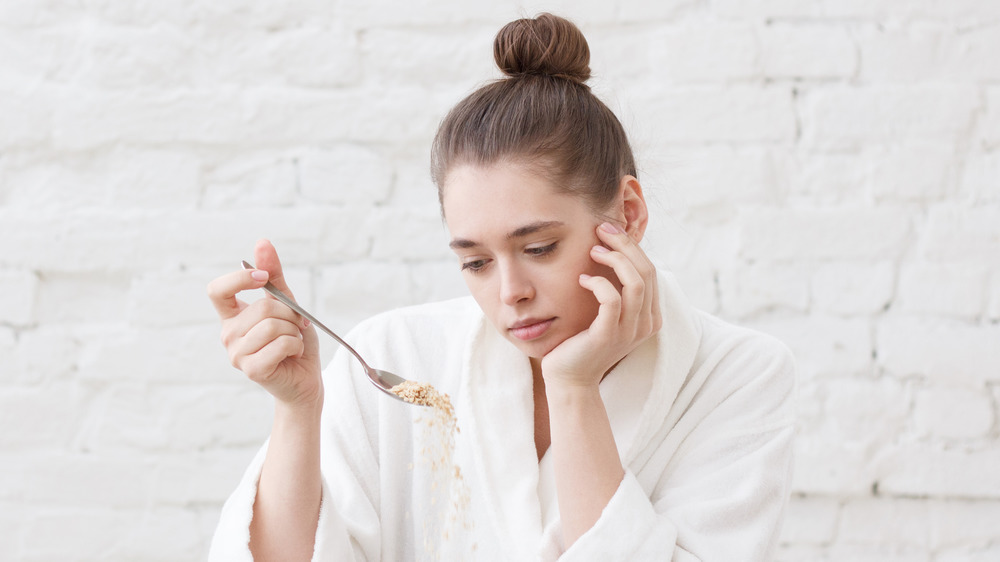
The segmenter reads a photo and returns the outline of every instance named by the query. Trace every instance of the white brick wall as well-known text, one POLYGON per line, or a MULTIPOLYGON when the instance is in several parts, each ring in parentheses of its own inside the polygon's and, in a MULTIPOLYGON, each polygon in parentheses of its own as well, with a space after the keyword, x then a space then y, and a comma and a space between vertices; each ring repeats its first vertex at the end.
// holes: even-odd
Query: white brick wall
POLYGON ((490 42, 500 24, 547 8, 577 20, 591 39, 595 89, 616 109, 632 134, 655 217, 646 248, 675 271, 696 303, 723 316, 772 333, 789 343, 800 362, 800 427, 795 490, 777 559, 791 561, 1000 561, 1000 46, 1000 3, 992 0, 703 0, 576 2, 418 0, 253 2, 246 0, 77 2, 0 0, 0 428, 0 560, 203 560, 219 508, 269 427, 269 400, 228 365, 204 285, 248 256, 257 237, 271 237, 283 255, 298 296, 341 330, 381 309, 464 293, 446 242, 427 168, 428 144, 443 113, 475 85, 493 76, 490 42))

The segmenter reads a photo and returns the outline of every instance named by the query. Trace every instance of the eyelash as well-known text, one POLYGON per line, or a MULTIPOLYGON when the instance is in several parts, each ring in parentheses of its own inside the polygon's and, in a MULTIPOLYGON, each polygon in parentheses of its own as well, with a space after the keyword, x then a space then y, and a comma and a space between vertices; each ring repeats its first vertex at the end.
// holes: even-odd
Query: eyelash
MULTIPOLYGON (((525 253, 531 257, 542 259, 549 256, 558 246, 558 242, 554 242, 546 246, 530 248, 525 249, 525 253)), ((480 273, 485 269, 488 260, 480 259, 462 263, 461 268, 462 271, 469 271, 474 274, 480 273)))

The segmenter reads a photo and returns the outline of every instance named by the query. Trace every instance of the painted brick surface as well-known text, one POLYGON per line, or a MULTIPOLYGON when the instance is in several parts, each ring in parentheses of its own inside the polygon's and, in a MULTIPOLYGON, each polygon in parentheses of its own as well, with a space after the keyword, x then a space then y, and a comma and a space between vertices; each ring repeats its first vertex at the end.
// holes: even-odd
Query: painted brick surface
POLYGON ((491 60, 491 37, 504 22, 545 9, 576 19, 590 39, 594 87, 630 130, 653 218, 644 247, 658 264, 673 270, 694 303, 725 318, 774 334, 791 346, 799 367, 799 436, 793 494, 776 561, 994 561, 1000 559, 1000 208, 1000 3, 989 0, 648 0, 527 2, 247 0, 77 2, 0 0, 0 424, 0 560, 203 560, 222 504, 270 428, 271 400, 229 365, 205 290, 207 282, 250 256, 255 240, 269 237, 279 249, 297 296, 340 331, 383 309, 465 294, 428 175, 428 148, 438 121, 466 92, 497 75, 491 60))

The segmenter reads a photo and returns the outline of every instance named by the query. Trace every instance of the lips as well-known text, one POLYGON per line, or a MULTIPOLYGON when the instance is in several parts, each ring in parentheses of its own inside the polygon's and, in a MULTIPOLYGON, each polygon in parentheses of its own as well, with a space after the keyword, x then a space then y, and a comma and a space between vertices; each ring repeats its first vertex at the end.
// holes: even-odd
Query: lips
POLYGON ((555 318, 543 319, 539 319, 529 318, 516 323, 509 328, 512 335, 520 340, 527 341, 535 339, 543 335, 555 320, 555 318))

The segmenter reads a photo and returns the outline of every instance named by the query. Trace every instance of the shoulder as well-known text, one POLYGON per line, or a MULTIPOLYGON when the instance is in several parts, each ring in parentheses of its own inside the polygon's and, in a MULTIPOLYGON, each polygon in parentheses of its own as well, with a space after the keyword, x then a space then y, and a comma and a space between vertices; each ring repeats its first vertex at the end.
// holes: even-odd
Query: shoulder
POLYGON ((702 339, 695 365, 696 369, 707 369, 710 373, 706 378, 706 384, 735 400, 753 402, 758 408, 787 410, 794 399, 796 384, 796 373, 794 357, 787 345, 771 335, 749 328, 733 324, 704 312, 698 312, 702 328, 702 339))

